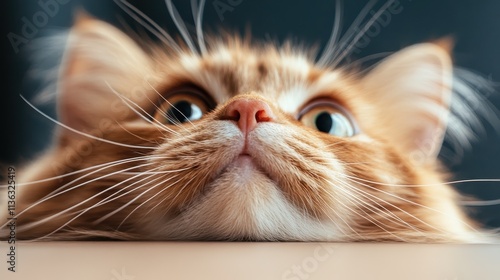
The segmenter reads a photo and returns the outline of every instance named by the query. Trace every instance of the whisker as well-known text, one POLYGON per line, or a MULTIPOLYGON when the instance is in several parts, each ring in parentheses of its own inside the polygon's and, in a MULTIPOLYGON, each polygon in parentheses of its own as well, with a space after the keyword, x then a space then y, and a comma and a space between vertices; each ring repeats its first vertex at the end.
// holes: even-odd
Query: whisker
POLYGON ((125 0, 114 0, 115 3, 131 17, 135 20, 169 47, 173 48, 176 52, 181 53, 181 49, 172 37, 162 28, 155 22, 134 6, 125 0), (143 18, 143 20, 136 15, 136 14, 143 18), (144 21, 145 20, 147 21, 147 23, 144 21))
MULTIPOLYGON (((175 182, 165 187, 160 191, 155 194, 140 204, 131 211, 123 220, 118 227, 119 229, 123 223, 135 212, 142 206, 144 205, 153 199, 164 191, 168 189, 173 185, 181 180, 182 179, 180 179, 175 182)), ((163 202, 167 197, 160 201, 163 202)), ((165 180, 163 183, 167 182, 169 180, 165 180)), ((186 184, 187 185, 192 179, 186 184)), ((160 203, 156 205, 157 207, 160 203)), ((150 211, 149 211, 146 213, 150 213, 150 211)), ((184 188, 183 186, 182 190, 184 188)), ((144 216, 146 216, 145 214, 144 216)))
MULTIPOLYGON (((372 60, 374 60, 387 57, 395 52, 381 52, 374 54, 368 55, 353 61, 348 65, 345 67, 356 67, 357 65, 361 65, 366 62, 372 60)), ((363 74, 371 71, 371 70, 377 66, 376 62, 374 64, 369 66, 363 67, 363 69, 359 71, 357 71, 356 75, 365 75, 363 74)))
POLYGON ((468 183, 493 182, 500 182, 500 179, 468 179, 451 181, 443 182, 428 184, 395 184, 379 182, 355 177, 350 175, 344 175, 354 180, 358 180, 362 182, 374 184, 383 186, 402 187, 427 187, 431 186, 448 185, 452 185, 468 183))
MULTIPOLYGON (((178 132, 173 130, 157 120, 150 114, 140 106, 139 105, 128 98, 119 93, 106 81, 105 82, 106 84, 115 95, 121 99, 124 104, 132 110, 140 117, 146 121, 146 122, 151 123, 155 122, 157 124, 166 131, 176 134, 180 134, 178 132), (134 105, 142 111, 144 113, 142 113, 138 111, 133 107, 130 104, 134 105)), ((164 132, 160 130, 159 130, 157 126, 156 128, 161 132, 164 132)))
POLYGON ((337 48, 336 52, 331 55, 324 63, 325 65, 330 64, 332 60, 333 60, 337 57, 340 52, 352 37, 356 34, 355 30, 366 17, 366 16, 374 5, 375 5, 378 0, 371 0, 371 1, 367 3, 357 16, 353 22, 349 27, 342 37, 338 43, 339 47, 337 48))
MULTIPOLYGON (((392 232, 386 229, 383 225, 384 224, 379 224, 376 220, 372 219, 368 213, 361 208, 358 208, 364 215, 361 214, 357 211, 351 208, 350 208, 353 214, 354 213, 366 220, 368 221, 388 234, 395 237, 395 238, 400 240, 404 242, 407 242, 404 238, 397 236, 392 232)), ((355 205, 357 201, 343 193, 342 193, 344 197, 345 198, 350 201, 355 205)), ((368 210, 374 213, 376 213, 374 211, 368 208, 365 208, 368 210)))
MULTIPOLYGON (((33 208, 48 200, 65 193, 78 188, 89 183, 105 178, 111 176, 118 174, 122 171, 122 170, 107 174, 79 184, 70 188, 61 191, 56 193, 54 191, 52 192, 48 195, 26 208, 16 215, 16 217, 18 217, 33 208)), ((142 165, 136 166, 131 167, 123 170, 129 170, 153 164, 155 163, 150 162, 152 163, 147 163, 142 165)), ((56 190, 56 191, 60 190, 68 185, 69 183, 61 187, 56 190)), ((2 227, 6 225, 5 223, 2 227)))
MULTIPOLYGON (((128 133, 133 136, 144 141, 155 145, 156 146, 162 145, 161 144, 158 140, 148 139, 141 136, 131 131, 120 123, 117 123, 117 124, 120 128, 128 133)), ((164 131, 160 131, 160 133, 164 136, 162 137, 166 137, 164 131)))
MULTIPOLYGON (((129 187, 121 189, 118 192, 114 193, 105 199, 98 203, 101 205, 111 202, 128 194, 144 186, 145 184, 142 185, 126 192, 126 193, 121 194, 119 193, 127 189, 129 187)), ((145 174, 157 175, 158 174, 163 175, 169 173, 173 173, 183 171, 190 169, 191 168, 185 168, 181 169, 173 170, 166 171, 159 173, 148 171, 146 171, 140 174, 146 175, 145 174)), ((157 178, 147 183, 151 183, 161 178, 164 178, 161 176, 157 178)), ((133 185, 136 183, 132 184, 133 185)))
POLYGON ((345 56, 349 54, 356 43, 364 36, 367 31, 376 21, 387 9, 395 0, 388 0, 373 16, 363 28, 353 39, 351 42, 344 50, 340 55, 336 57, 332 63, 332 67, 334 67, 338 65, 345 57, 345 56))
POLYGON ((493 200, 475 201, 461 201, 460 204, 464 206, 493 206, 500 205, 500 199, 497 199, 493 200))
POLYGON ((181 34, 181 35, 193 54, 199 54, 196 48, 193 43, 191 36, 189 35, 186 27, 183 21, 174 5, 173 6, 172 0, 165 0, 166 5, 168 9, 170 15, 174 23, 178 29, 181 34))
MULTIPOLYGON (((176 178, 178 176, 174 175, 173 177, 170 177, 150 187, 141 193, 125 204, 116 209, 103 217, 96 221, 96 223, 99 223, 112 216, 121 211, 133 203, 148 192, 162 184, 164 184, 172 179, 176 178)), ((170 186, 171 186, 180 181, 183 178, 181 178, 169 185, 170 186)), ((125 220, 118 226, 117 230, 122 225, 125 220)), ((128 218, 129 216, 125 217, 128 218)))
MULTIPOLYGON (((387 208, 371 198, 374 198, 385 203, 403 213, 427 226, 436 230, 441 232, 441 230, 431 225, 420 219, 414 215, 391 203, 381 198, 355 187, 345 183, 343 186, 355 192, 374 203, 378 206, 382 208, 384 211, 395 219, 399 225, 404 225, 416 231, 421 233, 422 232, 415 227, 393 213, 394 212, 387 209, 387 208)), ((365 203, 373 207, 369 203, 363 202, 365 203)))
MULTIPOLYGON (((27 230, 37 226, 60 216, 90 201, 96 197, 114 188, 138 177, 142 175, 140 174, 129 178, 116 184, 109 187, 102 191, 68 208, 43 219, 29 224, 24 226, 22 230, 27 230)), ((52 234, 58 231, 85 213, 87 211, 81 211, 83 212, 74 217, 70 220, 61 226, 57 229, 47 235, 47 236, 52 234)), ((92 207, 85 209, 87 210, 94 209, 92 207)), ((148 179, 147 177, 142 180, 148 179)), ((152 175, 148 177, 152 177, 152 175)))
MULTIPOLYGON (((147 79, 145 79, 145 80, 152 89, 157 93, 160 98, 183 116, 190 124, 194 126, 192 122, 175 106, 168 101, 163 95, 159 93, 147 79)), ((177 119, 170 116, 165 112, 161 114, 166 119, 172 124, 176 126, 177 127, 182 128, 184 131, 189 132, 189 130, 181 123, 177 119)), ((161 110, 161 109, 156 103, 158 102, 153 102, 146 94, 146 97, 154 106, 157 110, 161 110)))
MULTIPOLYGON (((153 182, 162 178, 159 177, 137 187, 117 197, 110 199, 113 196, 125 189, 129 188, 134 185, 139 183, 152 177, 154 175, 150 175, 140 180, 138 180, 124 188, 123 188, 97 203, 83 210, 79 211, 80 213, 71 219, 55 230, 44 236, 34 240, 40 240, 45 239, 68 225, 82 215, 91 210, 95 208, 103 205, 126 195, 144 186, 145 184, 153 182)), ((139 174, 133 177, 132 177, 120 182, 81 202, 65 210, 39 221, 32 223, 27 226, 23 227, 23 230, 29 229, 63 214, 75 208, 108 191, 118 186, 145 174, 139 174)), ((100 219, 93 223, 96 224, 102 221, 100 219)), ((154 169, 162 168, 158 167, 154 169)), ((176 172, 175 170, 170 172, 176 172)))
MULTIPOLYGON (((324 199, 320 197, 325 204, 327 205, 330 210, 332 210, 337 217, 353 232, 355 233, 360 237, 361 237, 358 232, 354 230, 346 220, 328 203, 326 203, 325 199, 324 199)), ((349 209, 351 208, 346 205, 345 205, 343 201, 338 198, 334 195, 330 193, 328 193, 329 197, 333 199, 338 203, 344 206, 345 208, 349 209)), ((335 225, 336 223, 332 218, 328 216, 329 220, 330 219, 335 225)), ((347 235, 341 227, 340 229, 345 236, 347 236, 347 235)))
MULTIPOLYGON (((164 198, 154 206, 146 213, 143 215, 145 216, 148 214, 158 206, 162 204, 170 196, 168 196, 164 198)), ((191 178, 188 182, 187 181, 178 193, 181 193, 183 189, 184 191, 185 186, 191 182, 192 182, 193 178, 191 178)), ((164 187, 160 192, 156 194, 148 200, 148 201, 155 197, 155 196, 159 195, 159 194, 167 189, 167 187, 164 187)), ((170 210, 171 204, 166 208, 170 210)), ((173 198, 175 199, 177 196, 177 195, 173 198)), ((142 205, 143 204, 139 205, 142 206, 142 205)), ((135 208, 134 211, 136 210, 135 208)))
POLYGON ((106 139, 102 138, 86 133, 82 132, 64 124, 47 115, 31 103, 22 95, 19 96, 23 99, 24 103, 25 102, 36 111, 43 116, 49 120, 62 127, 83 136, 106 143, 124 147, 136 149, 156 149, 153 147, 143 146, 133 145, 121 143, 106 139))
MULTIPOLYGON (((453 216, 441 211, 413 201, 403 198, 399 196, 383 190, 376 188, 364 183, 359 182, 346 176, 346 179, 350 180, 354 182, 363 186, 382 193, 413 205, 438 213, 450 218, 457 218, 453 216)), ((464 225, 470 229, 474 231, 478 231, 475 228, 460 219, 457 221, 464 225)))
MULTIPOLYGON (((120 165, 126 163, 132 163, 137 161, 141 161, 146 160, 143 158, 134 158, 125 161, 111 164, 85 174, 61 186, 47 195, 48 196, 50 196, 58 192, 66 187, 83 179, 106 169, 120 165)), ((151 164, 152 163, 145 163, 147 164, 137 166, 129 167, 129 168, 114 172, 115 173, 125 170, 130 170, 151 164)), ((105 174, 103 177, 99 177, 99 179, 101 179, 107 177, 105 174)), ((88 181, 83 183, 83 184, 88 183, 90 182, 88 181)), ((111 173, 108 175, 116 175, 112 173, 111 173)))
MULTIPOLYGON (((196 126, 177 108, 171 103, 152 85, 146 79, 146 81, 151 88, 167 103, 179 113, 194 127, 196 126)), ((174 120, 171 118, 167 116, 166 116, 169 121, 180 127, 182 127, 186 130, 182 124, 178 123, 178 120, 174 120)))
POLYGON ((335 45, 337 42, 340 35, 340 31, 342 23, 342 1, 340 0, 336 0, 334 26, 331 34, 326 46, 325 47, 323 52, 317 63, 317 65, 322 66, 326 66, 331 56, 335 50, 335 45))
MULTIPOLYGON (((336 180, 336 184, 334 184, 328 180, 331 185, 340 185, 339 191, 340 190, 346 194, 353 197, 353 198, 365 205, 365 207, 370 208, 377 209, 372 205, 362 200, 357 197, 352 193, 345 191, 348 189, 355 192, 365 198, 372 202, 384 210, 388 214, 394 218, 394 221, 400 225, 404 225, 417 231, 420 231, 399 217, 391 211, 390 212, 387 208, 371 198, 369 197, 373 197, 381 201, 386 203, 400 211, 415 219, 420 221, 418 218, 404 210, 380 198, 362 190, 352 186, 345 182, 339 181, 341 180, 336 180), (346 190, 342 189, 346 187, 346 190)), ((377 212, 374 211, 372 212, 386 219, 389 218, 384 216, 377 212)))
POLYGON ((205 5, 205 0, 201 0, 200 2, 200 6, 198 8, 197 1, 198 0, 191 0, 191 4, 193 16, 195 23, 198 44, 202 54, 203 55, 207 53, 207 51, 205 43, 203 36, 202 24, 204 7, 205 5))
POLYGON ((187 168, 178 169, 174 171, 169 170, 159 171, 152 171, 134 172, 123 172, 123 174, 153 174, 158 175, 170 173, 180 171, 184 171, 190 169, 190 168, 191 167, 187 168))
MULTIPOLYGON (((70 172, 60 175, 46 178, 38 180, 26 182, 21 182, 17 183, 18 186, 22 186, 29 185, 46 182, 54 180, 60 179, 80 173, 82 173, 90 170, 99 168, 116 163, 125 163, 129 161, 130 160, 134 159, 140 160, 145 158, 145 159, 149 158, 149 156, 140 156, 142 157, 137 157, 125 159, 118 160, 104 163, 78 170, 70 172)), ((0 185, 0 188, 4 188, 8 186, 9 185, 0 185)), ((152 158, 168 158, 166 157, 150 157, 152 158)))
MULTIPOLYGON (((127 195, 140 188, 141 188, 147 184, 154 182, 160 179, 161 177, 154 178, 149 181, 142 184, 134 188, 130 189, 131 187, 151 178, 152 177, 157 174, 152 174, 148 172, 142 172, 144 173, 139 173, 133 176, 135 177, 145 175, 149 175, 139 180, 135 181, 131 184, 126 186, 126 187, 121 188, 115 192, 104 198, 100 201, 96 203, 93 206, 81 211, 86 212, 94 208, 107 204, 127 195)), ((153 170, 161 168, 162 167, 158 167, 154 169, 153 170)))

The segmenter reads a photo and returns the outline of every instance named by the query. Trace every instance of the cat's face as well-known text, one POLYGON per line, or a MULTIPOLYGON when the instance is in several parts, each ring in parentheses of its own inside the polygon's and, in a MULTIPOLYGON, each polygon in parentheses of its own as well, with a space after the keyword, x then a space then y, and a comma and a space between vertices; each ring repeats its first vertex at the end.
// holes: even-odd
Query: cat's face
POLYGON ((451 66, 447 49, 437 44, 424 44, 406 49, 390 57, 365 76, 356 75, 348 71, 317 66, 304 52, 269 45, 256 47, 235 39, 215 41, 204 55, 155 48, 147 54, 119 31, 101 22, 82 18, 73 31, 60 81, 59 120, 72 129, 60 128, 54 148, 28 169, 25 181, 34 181, 59 175, 58 180, 49 180, 25 187, 21 194, 20 236, 37 237, 45 235, 82 238, 85 234, 128 239, 291 240, 309 241, 380 240, 414 241, 433 240, 473 240, 472 229, 456 204, 457 194, 444 184, 435 155, 441 141, 447 117, 451 82, 451 66))

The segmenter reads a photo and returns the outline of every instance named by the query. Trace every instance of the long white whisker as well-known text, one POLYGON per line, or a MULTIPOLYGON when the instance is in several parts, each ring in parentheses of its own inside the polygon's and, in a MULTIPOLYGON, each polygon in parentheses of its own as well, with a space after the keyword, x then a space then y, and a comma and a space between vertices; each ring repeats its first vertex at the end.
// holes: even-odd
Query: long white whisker
MULTIPOLYGON (((177 108, 166 99, 163 95, 159 93, 147 79, 144 80, 148 83, 148 84, 162 100, 168 104, 175 110, 181 114, 190 124, 194 126, 194 124, 177 108)), ((162 114, 169 122, 178 127, 183 129, 185 131, 189 132, 189 131, 183 124, 179 122, 180 121, 169 116, 166 112, 162 114)), ((161 110, 161 109, 156 103, 158 102, 153 102, 146 94, 146 98, 155 106, 157 110, 161 110)), ((163 128, 166 125, 162 125, 163 128)))
MULTIPOLYGON (((382 193, 413 205, 438 213, 450 218, 457 218, 437 209, 432 208, 422 204, 409 200, 399 196, 383 190, 376 188, 364 183, 356 181, 356 180, 349 178, 346 177, 347 179, 352 181, 356 183, 371 189, 382 193)), ((476 229, 467 223, 461 220, 457 221, 461 223, 467 227, 475 231, 477 231, 476 229)))
POLYGON ((178 133, 157 120, 150 114, 137 104, 125 96, 124 96, 116 91, 106 80, 105 82, 106 84, 113 93, 122 100, 122 102, 139 116, 143 119, 149 123, 153 123, 153 121, 166 131, 176 134, 178 134, 178 133), (128 103, 130 103, 134 105, 142 111, 143 113, 139 112, 128 103))
MULTIPOLYGON (((146 81, 151 88, 167 103, 178 112, 194 127, 196 126, 177 108, 164 97, 161 93, 157 91, 157 89, 153 87, 153 85, 146 80, 146 81)), ((168 120, 177 125, 183 127, 185 127, 178 123, 177 122, 177 121, 170 118, 168 118, 168 120)))
POLYGON ((395 0, 388 0, 373 16, 364 27, 354 38, 351 42, 338 57, 336 57, 334 61, 332 63, 332 67, 334 67, 338 65, 344 58, 344 57, 350 53, 352 49, 359 40, 364 36, 367 31, 376 21, 387 9, 395 0))
POLYGON ((322 54, 317 63, 320 66, 326 66, 328 60, 329 60, 335 49, 335 45, 337 42, 340 35, 341 23, 342 23, 341 18, 342 20, 342 4, 341 0, 336 0, 335 13, 335 17, 333 29, 329 39, 322 54))
MULTIPOLYGON (((85 174, 67 183, 48 194, 45 196, 48 197, 54 195, 57 193, 61 193, 63 192, 58 192, 61 190, 72 184, 77 182, 85 178, 102 171, 106 169, 120 165, 126 163, 130 163, 140 161, 142 161, 149 158, 144 158, 140 157, 142 158, 135 158, 129 159, 108 165, 105 166, 91 172, 85 174)), ((99 177, 99 179, 101 179, 120 173, 120 171, 127 170, 132 170, 136 168, 149 165, 151 163, 145 163, 147 164, 137 166, 129 167, 129 168, 118 171, 99 177)), ((90 182, 91 181, 87 181, 82 183, 80 184, 83 185, 90 182)))
POLYGON ((371 1, 367 3, 357 16, 353 22, 349 27, 342 37, 338 43, 339 46, 338 46, 336 51, 331 56, 326 58, 324 62, 325 65, 330 64, 332 60, 336 58, 336 57, 347 43, 355 34, 355 30, 365 18, 366 16, 374 5, 375 5, 378 0, 371 0, 371 1))
POLYGON ((199 47, 201 51, 202 55, 207 53, 207 51, 204 39, 202 27, 203 13, 204 12, 205 0, 201 0, 199 7, 197 4, 197 0, 191 0, 191 4, 192 8, 193 16, 195 22, 197 38, 199 47))
MULTIPOLYGON (((161 145, 161 144, 158 140, 148 139, 141 136, 131 131, 120 123, 117 123, 117 124, 120 128, 128 133, 133 136, 144 141, 145 142, 151 143, 157 146, 161 145)), ((164 132, 166 131, 159 131, 165 139, 166 136, 164 132)))
MULTIPOLYGON (((43 219, 29 224, 23 227, 23 230, 26 230, 35 227, 48 221, 58 217, 90 201, 96 197, 116 187, 136 178, 141 176, 141 174, 137 175, 129 178, 116 184, 111 186, 100 192, 72 206, 54 214, 43 219)), ((44 238, 58 231, 79 217, 89 210, 95 208, 93 205, 71 219, 57 229, 42 238, 44 238)), ((147 177, 141 180, 147 179, 147 177)), ((153 175, 148 176, 152 177, 153 175)))
MULTIPOLYGON (((127 189, 129 187, 121 189, 117 192, 104 199, 100 202, 98 206, 111 202, 124 196, 136 190, 145 186, 147 184, 144 184, 140 186, 121 194, 119 193, 127 189)), ((141 174, 146 175, 155 175, 160 174, 174 173, 187 170, 191 168, 183 168, 181 169, 164 171, 160 173, 153 172, 149 171, 142 172, 141 174)), ((164 178, 161 176, 160 177, 153 179, 147 183, 151 183, 161 178, 164 178)), ((136 183, 132 184, 133 185, 136 183)))
POLYGON ((155 22, 134 6, 127 1, 123 0, 114 0, 117 5, 121 8, 131 17, 135 20, 159 39, 168 46, 172 48, 179 53, 182 52, 180 48, 173 38, 162 28, 155 22), (136 15, 136 14, 143 18, 143 20, 136 15), (148 23, 144 22, 145 19, 148 23), (150 25, 146 24, 149 23, 150 25))
MULTIPOLYGON (((367 61, 383 58, 393 54, 393 52, 381 52, 374 54, 365 56, 349 63, 350 64, 345 67, 356 67, 359 65, 361 65, 367 61)), ((358 71, 356 74, 358 75, 362 75, 365 73, 369 72, 378 65, 375 62, 374 64, 369 66, 363 67, 363 69, 358 71)))
POLYGON ((155 149, 154 147, 142 146, 133 145, 121 143, 106 139, 97 137, 93 135, 86 133, 82 132, 64 124, 47 115, 31 103, 22 95, 19 96, 23 99, 24 103, 25 102, 36 111, 43 116, 49 120, 62 127, 83 136, 106 143, 124 147, 136 149, 155 149))
MULTIPOLYGON (((99 168, 117 163, 125 163, 130 161, 131 160, 139 160, 151 158, 167 158, 169 157, 151 156, 140 156, 142 157, 137 157, 108 162, 89 167, 71 172, 65 173, 66 174, 51 177, 33 181, 27 182, 21 182, 17 183, 18 186, 22 186, 40 183, 46 182, 54 180, 60 179, 80 173, 82 173, 90 170, 99 168)), ((0 185, 0 188, 3 188, 9 186, 7 185, 0 185)))
MULTIPOLYGON (((50 194, 29 206, 16 215, 16 218, 20 216, 31 209, 44 202, 55 197, 87 184, 104 178, 118 174, 122 171, 122 170, 107 174, 79 184, 69 188, 56 193, 52 192, 50 194)), ((155 163, 151 162, 149 163, 143 164, 138 166, 134 166, 123 170, 131 170, 137 168, 153 164, 155 163)), ((57 189, 58 190, 60 190, 69 184, 69 183, 57 189)))
MULTIPOLYGON (((328 208, 331 209, 338 218, 354 233, 361 237, 358 232, 354 230, 346 220, 328 203, 324 199, 320 197, 325 203, 327 206, 328 204, 328 208)), ((329 197, 333 199, 338 203, 348 209, 350 209, 343 201, 336 196, 328 192, 329 197)), ((328 216, 329 220, 330 219, 335 225, 336 223, 332 218, 328 216)), ((340 228, 344 235, 347 236, 347 234, 340 228)))
MULTIPOLYGON (((392 232, 386 229, 383 225, 379 224, 376 220, 372 219, 368 213, 361 208, 357 208, 363 212, 364 216, 357 211, 353 209, 350 209, 359 216, 368 221, 382 230, 388 234, 395 237, 395 238, 403 241, 407 241, 402 238, 398 236, 397 236, 392 232)), ((345 192, 341 193, 344 197, 345 198, 355 204, 357 203, 357 201, 352 199, 354 199, 351 193, 348 197, 345 192)), ((365 208, 368 210, 374 213, 375 213, 372 209, 368 208, 365 208)))
MULTIPOLYGON (((384 202, 412 218, 426 225, 431 228, 435 229, 440 232, 441 230, 431 225, 420 219, 414 215, 387 201, 381 198, 355 187, 345 183, 343 185, 374 203, 380 207, 396 220, 398 224, 407 226, 415 231, 420 232, 420 231, 412 225, 402 219, 382 205, 373 199, 374 198, 380 201, 384 202)), ((370 207, 374 207, 371 204, 370 207)), ((368 205, 368 203, 364 202, 368 205)))
MULTIPOLYGON (((35 240, 39 240, 44 239, 60 230, 87 212, 93 209, 103 205, 119 198, 135 190, 144 186, 146 184, 143 184, 119 196, 115 197, 111 199, 110 198, 114 196, 120 192, 154 176, 154 174, 141 179, 136 181, 135 182, 123 188, 97 203, 83 210, 64 224, 48 234, 35 240)), ((112 186, 107 188, 99 193, 67 209, 56 214, 39 221, 29 224, 27 228, 26 226, 22 229, 25 230, 34 227, 38 225, 63 214, 79 206, 104 193, 109 191, 114 188, 138 177, 144 175, 144 174, 137 174, 137 175, 120 182, 112 186)), ((161 178, 159 177, 146 183, 150 183, 161 178)), ((104 219, 100 219, 93 224, 97 224, 104 219)), ((171 172, 182 171, 182 170, 171 171, 171 172)), ((158 169, 162 167, 158 167, 154 169, 158 169)))
MULTIPOLYGON (((149 210, 145 215, 147 215, 148 214, 158 206, 164 202, 170 196, 168 196, 164 198, 149 210)), ((178 194, 182 192, 187 185, 194 179, 194 177, 184 184, 184 185, 180 190, 178 193, 178 194)), ((159 192, 152 197, 153 198, 148 199, 148 201, 155 197, 155 196, 169 188, 167 187, 165 187, 159 192)), ((171 204, 166 208, 169 209, 171 205, 171 204)), ((173 199, 174 199, 178 196, 176 195, 173 199)), ((143 204, 139 205, 142 206, 142 205, 143 204)), ((136 210, 135 208, 134 211, 136 210)))
POLYGON ((461 201, 460 204, 464 206, 493 206, 500 205, 500 199, 497 199, 493 200, 475 201, 461 201))
MULTIPOLYGON (((179 179, 179 180, 165 187, 161 190, 143 202, 133 209, 123 220, 118 227, 119 229, 123 223, 135 212, 141 207, 156 197, 176 183, 182 179, 179 179)), ((157 206, 164 201, 167 197, 165 197, 160 203, 155 206, 157 206)), ((148 211, 146 215, 151 212, 150 211, 152 210, 148 211)), ((187 185, 192 179, 185 184, 187 185)), ((164 183, 169 180, 167 180, 162 183, 164 183)), ((181 190, 185 188, 183 186, 183 188, 181 190)))
MULTIPOLYGON (((336 180, 336 185, 340 185, 339 190, 359 201, 364 204, 368 207, 376 209, 374 206, 362 200, 357 197, 352 193, 347 191, 347 189, 355 192, 365 198, 369 200, 384 210, 391 216, 392 216, 397 223, 401 225, 405 225, 417 231, 419 231, 411 225, 406 222, 391 211, 390 211, 384 206, 379 203, 368 196, 370 196, 384 202, 410 216, 411 216, 420 221, 418 218, 402 209, 380 198, 370 194, 355 187, 350 185, 349 183, 338 180, 336 180)), ((387 217, 382 216, 380 213, 373 212, 387 219, 387 217)), ((335 185, 334 184, 328 180, 331 185, 335 185)))
POLYGON ((194 54, 199 54, 196 48, 193 43, 191 36, 189 35, 186 27, 177 10, 174 5, 173 6, 172 0, 165 0, 166 5, 168 9, 170 15, 172 19, 185 41, 188 46, 193 53, 194 54))
MULTIPOLYGON (((131 200, 110 213, 106 215, 97 221, 95 222, 97 223, 101 222, 106 219, 121 211, 136 201, 141 197, 147 193, 160 185, 164 184, 169 181, 177 177, 178 176, 172 176, 150 187, 138 195, 136 196, 131 200)), ((169 186, 171 186, 180 181, 183 178, 181 178, 176 181, 170 184, 169 186)), ((128 215, 120 225, 122 225, 126 218, 130 217, 128 215)))
POLYGON ((453 185, 467 183, 491 182, 500 182, 500 179, 469 179, 452 181, 428 184, 393 184, 373 181, 355 177, 349 175, 345 175, 345 176, 354 180, 358 180, 362 182, 374 184, 383 186, 400 187, 410 187, 408 188, 417 187, 427 187, 431 186, 448 185, 453 185))

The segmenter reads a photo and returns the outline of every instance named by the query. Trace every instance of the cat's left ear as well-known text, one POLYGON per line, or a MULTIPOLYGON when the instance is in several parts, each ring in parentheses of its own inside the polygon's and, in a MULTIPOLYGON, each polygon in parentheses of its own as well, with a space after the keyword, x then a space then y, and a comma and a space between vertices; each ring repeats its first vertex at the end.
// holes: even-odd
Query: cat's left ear
POLYGON ((362 85, 365 92, 369 92, 370 97, 377 110, 371 121, 370 127, 375 127, 380 134, 414 159, 423 162, 436 157, 441 147, 445 132, 448 119, 450 101, 452 90, 452 63, 450 55, 452 42, 449 38, 433 43, 427 43, 410 46, 392 55, 383 61, 362 79, 362 85))
MULTIPOLYGON (((82 11, 78 11, 75 22, 70 32, 59 77, 58 118, 64 124, 78 131, 85 131, 94 130, 106 121, 114 123, 122 121, 130 116, 130 112, 117 95, 126 96, 132 92, 142 90, 139 86, 144 82, 145 78, 151 75, 150 61, 143 50, 129 37, 114 26, 94 18, 82 11)), ((80 136, 68 130, 61 130, 62 136, 76 137, 80 136)))

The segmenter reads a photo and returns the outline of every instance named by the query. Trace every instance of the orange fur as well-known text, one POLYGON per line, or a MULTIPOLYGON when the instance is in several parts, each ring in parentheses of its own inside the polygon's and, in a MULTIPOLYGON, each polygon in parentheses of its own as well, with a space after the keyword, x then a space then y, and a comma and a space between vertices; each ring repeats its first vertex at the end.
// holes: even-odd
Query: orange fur
POLYGON ((66 125, 107 141, 100 141, 60 127, 53 147, 24 170, 18 199, 18 238, 27 239, 41 238, 68 239, 108 238, 142 240, 193 240, 400 241, 479 242, 481 235, 457 204, 459 195, 445 183, 446 175, 436 158, 434 148, 420 144, 428 140, 439 145, 447 118, 451 71, 449 54, 436 44, 422 44, 395 55, 365 76, 356 76, 341 69, 329 69, 316 66, 309 56, 290 47, 254 46, 234 38, 212 41, 206 54, 201 56, 184 49, 179 53, 155 47, 148 55, 117 29, 94 19, 80 18, 71 34, 64 67, 59 83, 58 105, 60 120, 66 125), (130 107, 153 115, 163 93, 186 84, 195 85, 208 93, 217 105, 215 109, 191 124, 163 125, 143 121, 130 107), (351 138, 335 137, 305 126, 296 119, 298 113, 308 102, 319 97, 333 99, 351 112, 362 132, 351 138), (227 105, 239 98, 257 99, 268 104, 276 117, 273 121, 260 123, 248 136, 252 166, 234 164, 242 146, 243 137, 234 122, 223 117, 227 105), (401 93, 413 78, 430 83, 429 92, 401 93), (416 105, 420 101, 437 107, 430 111, 416 105), (430 70, 431 77, 414 74, 417 69, 430 70), (127 159, 131 161, 113 165, 108 163, 127 159), (55 196, 37 203, 54 192, 55 196), (31 183, 53 177, 47 181, 31 183))

